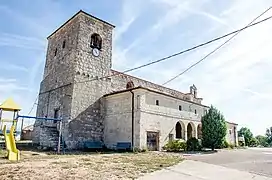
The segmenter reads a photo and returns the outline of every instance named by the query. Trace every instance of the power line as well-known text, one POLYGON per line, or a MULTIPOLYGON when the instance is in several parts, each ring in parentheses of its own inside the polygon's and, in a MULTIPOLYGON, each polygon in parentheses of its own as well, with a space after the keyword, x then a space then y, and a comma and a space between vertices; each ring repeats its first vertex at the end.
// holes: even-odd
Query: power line
POLYGON ((36 103, 38 99, 39 95, 40 94, 38 94, 34 102, 32 107, 29 112, 28 115, 30 115, 33 110, 36 104, 37 106, 37 103, 36 103))
MULTIPOLYGON (((193 47, 179 52, 166 57, 162 58, 158 60, 153 61, 146 64, 140 65, 140 66, 129 69, 122 72, 116 72, 116 74, 109 75, 98 78, 98 77, 91 79, 83 81, 76 82, 75 84, 83 83, 88 82, 104 79, 102 78, 108 78, 122 74, 136 70, 159 62, 164 61, 171 58, 182 54, 196 49, 211 43, 219 40, 226 37, 238 32, 239 32, 248 28, 259 24, 268 20, 272 18, 272 16, 269 17, 264 19, 263 19, 257 22, 242 28, 229 33, 222 36, 218 37, 206 42, 193 47)), ((72 83, 68 83, 68 84, 63 85, 53 89, 54 90, 64 87, 71 84, 72 83)), ((39 93, 42 94, 52 91, 53 90, 47 90, 49 91, 41 92, 39 93)))
MULTIPOLYGON (((231 40, 236 36, 242 31, 246 29, 247 29, 247 28, 260 23, 270 19, 272 18, 272 16, 269 17, 255 23, 252 23, 259 18, 271 9, 272 7, 269 7, 268 9, 254 19, 246 26, 245 27, 231 33, 229 33, 229 35, 234 34, 233 36, 226 41, 211 52, 197 62, 192 65, 186 69, 182 72, 177 75, 164 83, 161 85, 165 85, 170 82, 174 80, 191 69, 192 68, 204 60, 213 53, 219 49, 231 40)), ((194 103, 190 103, 191 106, 194 103)))
MULTIPOLYGON (((175 76, 164 83, 161 85, 165 85, 174 80, 188 71, 198 64, 203 61, 208 57, 214 53, 230 41, 235 37, 242 31, 250 26, 252 26, 252 23, 263 15, 272 8, 272 7, 269 7, 268 9, 258 16, 251 21, 248 25, 241 29, 237 31, 236 32, 233 36, 232 36, 226 41, 209 53, 201 59, 195 63, 193 64, 183 71, 175 76)), ((265 19, 269 20, 268 19, 272 18, 272 16, 271 16, 265 19)))
MULTIPOLYGON (((180 76, 185 73, 198 64, 204 60, 209 56, 215 52, 231 40, 236 36, 242 31, 248 28, 259 24, 268 20, 272 18, 272 16, 269 17, 259 21, 255 23, 252 23, 256 20, 272 8, 272 7, 269 7, 267 10, 257 17, 246 26, 242 28, 229 33, 218 37, 206 42, 190 48, 171 55, 154 61, 126 70, 122 72, 118 72, 115 74, 93 79, 89 80, 76 82, 77 83, 82 83, 111 77, 121 74, 133 71, 147 66, 161 62, 174 57, 185 53, 196 49, 209 44, 213 42, 217 41, 233 34, 235 34, 234 35, 218 47, 203 58, 196 63, 192 65, 188 68, 176 76, 172 78, 166 82, 161 85, 163 85, 167 84, 180 76)), ((34 108, 35 105, 39 95, 38 95, 29 113, 30 114, 34 108)), ((60 88, 69 85, 67 84, 56 88, 54 89, 58 89, 60 88)), ((48 92, 46 91, 47 92, 42 92, 44 93, 48 92)))
POLYGON ((141 68, 155 64, 169 59, 174 57, 185 53, 199 48, 206 45, 224 38, 241 31, 253 26, 257 25, 268 20, 272 18, 272 16, 270 16, 255 23, 251 23, 251 24, 242 28, 226 34, 213 39, 195 46, 179 52, 168 56, 151 62, 145 64, 129 69, 122 72, 119 72, 113 75, 104 76, 102 77, 88 80, 76 82, 79 83, 83 83, 91 81, 100 80, 98 79, 108 78, 119 75, 120 74, 127 73, 141 68))

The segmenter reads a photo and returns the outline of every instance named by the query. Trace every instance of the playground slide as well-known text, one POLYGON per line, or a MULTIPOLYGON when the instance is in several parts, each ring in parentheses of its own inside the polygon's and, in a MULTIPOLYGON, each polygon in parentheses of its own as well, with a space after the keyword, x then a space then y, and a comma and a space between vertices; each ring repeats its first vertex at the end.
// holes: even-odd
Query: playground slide
POLYGON ((15 139, 14 137, 14 133, 15 127, 13 126, 11 126, 10 133, 7 133, 6 130, 6 126, 5 124, 3 131, 5 139, 6 148, 8 152, 8 159, 11 161, 19 161, 20 159, 20 152, 16 147, 15 139))

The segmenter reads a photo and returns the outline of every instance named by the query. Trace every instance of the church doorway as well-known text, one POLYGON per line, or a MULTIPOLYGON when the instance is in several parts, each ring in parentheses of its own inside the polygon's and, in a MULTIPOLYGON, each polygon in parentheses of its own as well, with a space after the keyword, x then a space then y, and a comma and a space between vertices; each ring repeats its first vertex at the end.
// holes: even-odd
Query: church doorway
POLYGON ((147 132, 147 147, 149 151, 158 151, 159 149, 159 133, 157 132, 147 132))

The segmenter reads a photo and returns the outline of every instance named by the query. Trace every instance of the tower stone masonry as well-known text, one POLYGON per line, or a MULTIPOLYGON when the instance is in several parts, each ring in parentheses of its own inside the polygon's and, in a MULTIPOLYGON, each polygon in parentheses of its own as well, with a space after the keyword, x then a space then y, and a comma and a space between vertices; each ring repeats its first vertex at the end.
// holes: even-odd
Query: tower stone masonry
MULTIPOLYGON (((114 26, 96 18, 80 10, 79 12, 48 37, 48 45, 43 79, 40 86, 40 91, 37 112, 37 117, 54 117, 54 113, 58 110, 60 111, 60 116, 63 120, 62 132, 64 140, 69 148, 75 148, 82 145, 80 140, 88 138, 102 141, 103 129, 103 119, 101 116, 101 108, 100 97, 109 92, 109 83, 108 79, 97 80, 101 77, 109 76, 111 68, 112 44, 112 31, 114 26), (92 54, 91 37, 94 34, 98 34, 102 40, 102 47, 97 57, 92 54)), ((34 141, 43 146, 55 146, 57 141, 56 136, 56 131, 54 122, 35 121, 35 137, 34 141), (52 139, 51 143, 48 139, 52 139)))

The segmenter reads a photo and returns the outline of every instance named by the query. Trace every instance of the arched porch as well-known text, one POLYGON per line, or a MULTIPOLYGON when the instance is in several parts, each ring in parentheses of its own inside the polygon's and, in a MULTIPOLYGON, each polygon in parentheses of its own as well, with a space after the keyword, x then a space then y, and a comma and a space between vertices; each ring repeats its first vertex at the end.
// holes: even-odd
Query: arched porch
POLYGON ((176 123, 175 128, 175 133, 176 131, 175 135, 175 138, 178 139, 185 139, 185 124, 181 121, 180 121, 176 123))
POLYGON ((187 124, 187 129, 186 127, 187 133, 187 139, 185 140, 192 138, 193 137, 197 138, 196 131, 196 129, 194 123, 190 122, 187 124))

